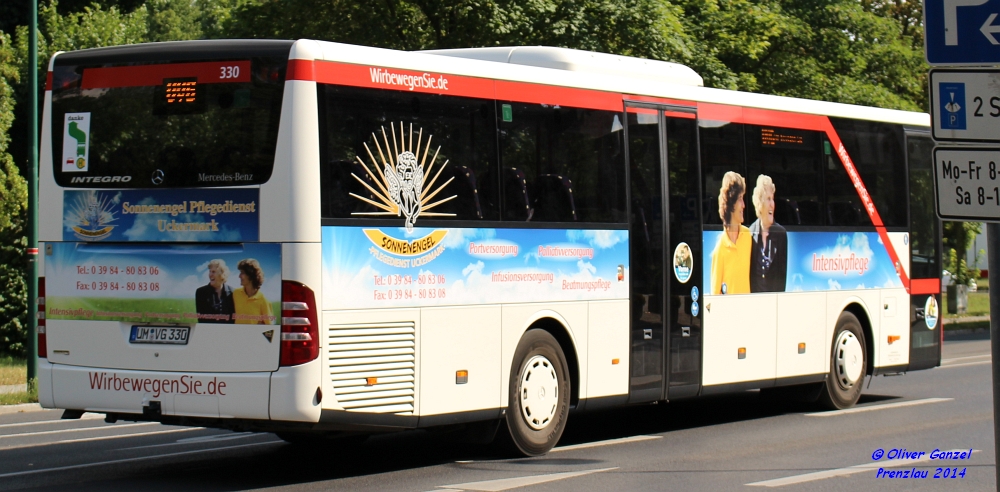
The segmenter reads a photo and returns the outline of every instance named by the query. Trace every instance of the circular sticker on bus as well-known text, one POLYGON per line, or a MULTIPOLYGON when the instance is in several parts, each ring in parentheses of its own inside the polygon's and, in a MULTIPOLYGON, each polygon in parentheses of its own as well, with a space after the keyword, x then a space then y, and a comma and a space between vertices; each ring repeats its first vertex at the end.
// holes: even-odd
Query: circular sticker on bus
POLYGON ((700 296, 700 292, 698 286, 692 286, 691 292, 690 294, 693 302, 694 301, 698 301, 700 296))
POLYGON ((675 276, 679 282, 686 283, 691 277, 693 269, 693 258, 691 249, 687 243, 680 242, 675 249, 673 257, 673 269, 675 276))
POLYGON ((700 311, 700 307, 698 302, 694 301, 691 304, 691 315, 695 317, 699 315, 700 311))
POLYGON ((938 319, 938 305, 935 296, 931 294, 928 298, 925 304, 924 311, 924 317, 926 325, 930 330, 935 329, 938 319))

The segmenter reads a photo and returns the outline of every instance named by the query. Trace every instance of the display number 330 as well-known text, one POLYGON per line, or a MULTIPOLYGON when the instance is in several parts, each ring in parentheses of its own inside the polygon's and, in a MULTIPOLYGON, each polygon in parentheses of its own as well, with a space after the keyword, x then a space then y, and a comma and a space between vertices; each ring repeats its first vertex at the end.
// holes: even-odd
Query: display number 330
POLYGON ((240 70, 240 66, 220 66, 220 79, 230 79, 239 77, 240 70))

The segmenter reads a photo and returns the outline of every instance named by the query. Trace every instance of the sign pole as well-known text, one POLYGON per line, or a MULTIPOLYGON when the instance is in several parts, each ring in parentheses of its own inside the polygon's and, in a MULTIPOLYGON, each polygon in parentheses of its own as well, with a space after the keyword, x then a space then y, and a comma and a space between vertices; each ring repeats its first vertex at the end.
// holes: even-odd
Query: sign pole
MULTIPOLYGON (((987 223, 988 254, 988 265, 990 276, 997 275, 997 286, 989 288, 990 322, 990 334, 992 358, 992 380, 994 435, 994 444, 995 456, 1000 456, 1000 404, 1000 223, 987 223)), ((1000 490, 1000 467, 995 467, 995 471, 998 488, 1000 490)))
POLYGON ((28 85, 29 89, 29 126, 30 164, 27 177, 28 185, 28 226, 27 303, 28 313, 27 354, 27 381, 29 385, 36 383, 37 373, 37 283, 37 224, 38 160, 39 156, 38 141, 38 60, 37 19, 38 7, 37 0, 30 0, 28 85))

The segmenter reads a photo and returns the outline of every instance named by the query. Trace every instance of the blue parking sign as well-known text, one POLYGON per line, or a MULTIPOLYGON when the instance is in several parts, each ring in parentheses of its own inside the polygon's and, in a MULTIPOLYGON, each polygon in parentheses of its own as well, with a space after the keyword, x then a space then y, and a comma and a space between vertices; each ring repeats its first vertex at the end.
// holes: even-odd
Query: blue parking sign
POLYGON ((965 83, 948 82, 939 84, 940 103, 939 111, 942 129, 959 130, 966 130, 965 87, 965 83))

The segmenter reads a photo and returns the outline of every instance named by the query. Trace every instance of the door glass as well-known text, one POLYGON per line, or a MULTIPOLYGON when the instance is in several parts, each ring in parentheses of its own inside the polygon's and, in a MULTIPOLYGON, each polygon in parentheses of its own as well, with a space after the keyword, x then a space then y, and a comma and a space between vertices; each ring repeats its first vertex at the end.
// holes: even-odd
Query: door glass
MULTIPOLYGON (((700 212, 697 131, 695 115, 680 113, 678 118, 669 116, 665 119, 667 143, 667 164, 669 207, 669 241, 668 258, 670 269, 669 274, 668 308, 669 336, 669 397, 689 396, 685 394, 675 395, 675 387, 700 384, 701 316, 701 296, 702 240, 700 212)), ((691 386, 692 391, 697 391, 697 386, 691 386)))
POLYGON ((632 344, 630 401, 654 401, 662 398, 663 367, 664 295, 664 237, 662 205, 663 188, 661 166, 659 112, 651 109, 629 108, 627 113, 631 198, 630 239, 631 335, 632 344))

